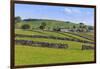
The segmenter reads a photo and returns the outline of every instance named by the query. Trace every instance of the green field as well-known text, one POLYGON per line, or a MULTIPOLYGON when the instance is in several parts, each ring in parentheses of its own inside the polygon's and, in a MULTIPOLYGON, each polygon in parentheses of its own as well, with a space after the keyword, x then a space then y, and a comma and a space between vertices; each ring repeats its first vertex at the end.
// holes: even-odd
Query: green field
POLYGON ((92 40, 94 40, 94 34, 89 32, 87 33, 74 33, 76 34, 87 37, 88 38, 92 40))
POLYGON ((58 63, 64 63, 77 62, 81 62, 94 61, 94 53, 93 52, 95 51, 91 50, 85 50, 83 51, 79 49, 77 50, 63 49, 58 49, 48 48, 34 47, 24 46, 20 45, 16 45, 15 52, 16 53, 15 56, 15 65, 27 65, 34 64, 32 65, 39 64, 43 64, 58 63))
MULTIPOLYGON (((19 40, 29 40, 41 42, 55 43, 68 44, 69 48, 67 49, 60 49, 50 48, 34 47, 30 46, 16 45, 15 50, 15 65, 26 65, 35 64, 33 65, 38 64, 43 64, 58 63, 63 63, 68 62, 66 63, 74 62, 78 62, 93 61, 94 59, 94 50, 81 50, 81 48, 82 44, 86 45, 95 46, 92 44, 83 43, 71 41, 60 40, 52 39, 41 38, 37 38, 21 37, 17 37, 14 39, 19 40)), ((27 31, 27 30, 25 31, 20 29, 16 29, 15 32, 17 34, 35 35, 39 35, 52 36, 50 35, 54 36, 65 37, 72 38, 65 35, 60 34, 60 33, 53 32, 49 32, 45 31, 42 33, 37 32, 33 31, 27 31)), ((71 35, 67 33, 63 33, 74 37, 75 37, 79 39, 87 40, 87 39, 76 36, 71 34, 71 35)))
POLYGON ((40 35, 45 36, 43 35, 47 36, 51 36, 60 37, 72 38, 76 38, 81 40, 92 41, 78 36, 67 33, 60 33, 56 32, 44 31, 39 31, 41 30, 35 31, 30 31, 18 29, 16 29, 15 32, 15 34, 19 34, 32 35, 40 35), (69 37, 70 36, 72 37, 69 37))
MULTIPOLYGON (((33 46, 17 44, 16 42, 15 47, 15 65, 27 65, 34 64, 32 65, 40 64, 44 64, 61 63, 66 63, 77 62, 81 62, 94 61, 94 50, 82 50, 82 45, 86 45, 89 46, 94 47, 94 44, 87 43, 74 41, 56 39, 48 38, 37 38, 39 37, 33 38, 29 37, 25 36, 26 37, 20 37, 16 36, 15 39, 16 40, 30 40, 36 42, 43 42, 59 44, 66 44, 66 47, 68 44, 68 48, 62 48, 64 49, 56 48, 40 47, 38 47, 34 45, 33 46)), ((24 35, 29 35, 27 36, 31 35, 46 36, 58 37, 63 38, 76 39, 84 41, 93 42, 94 42, 94 36, 93 32, 68 32, 54 31, 53 29, 58 27, 63 28, 72 28, 73 30, 73 25, 75 25, 78 29, 80 25, 75 23, 60 21, 52 20, 40 20, 36 19, 38 20, 28 21, 22 21, 18 23, 15 23, 15 34, 24 35), (44 23, 45 21, 46 25, 45 29, 39 29, 39 27, 43 21, 44 23), (30 25, 30 29, 24 29, 20 28, 25 24, 26 24, 30 25), (81 37, 80 36, 85 36, 86 38, 81 37), (77 35, 76 35, 74 34, 79 34, 77 35), (52 28, 52 32, 51 30, 52 28), (79 37, 78 35, 79 35, 80 35, 79 37), (90 39, 87 39, 88 38, 90 39)))

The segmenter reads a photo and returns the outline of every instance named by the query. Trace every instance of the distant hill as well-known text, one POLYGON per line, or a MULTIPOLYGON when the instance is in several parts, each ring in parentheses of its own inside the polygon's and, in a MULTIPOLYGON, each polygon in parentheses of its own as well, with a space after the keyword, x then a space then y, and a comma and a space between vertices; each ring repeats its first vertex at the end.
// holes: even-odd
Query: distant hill
POLYGON ((66 21, 59 21, 55 20, 41 19, 23 19, 25 20, 20 21, 22 22, 16 23, 15 27, 22 27, 20 26, 24 24, 28 24, 33 28, 38 28, 41 24, 41 23, 45 22, 46 24, 46 29, 60 28, 68 28, 68 29, 73 27, 74 24, 76 27, 79 27, 79 24, 70 22, 68 21, 64 22, 66 21))

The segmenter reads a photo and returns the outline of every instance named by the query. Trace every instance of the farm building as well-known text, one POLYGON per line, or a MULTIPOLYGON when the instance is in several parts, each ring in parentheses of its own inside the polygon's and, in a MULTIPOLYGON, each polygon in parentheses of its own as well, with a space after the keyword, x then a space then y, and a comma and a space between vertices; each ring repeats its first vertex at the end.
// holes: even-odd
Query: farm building
POLYGON ((65 28, 61 28, 60 31, 63 32, 70 32, 70 30, 65 28))

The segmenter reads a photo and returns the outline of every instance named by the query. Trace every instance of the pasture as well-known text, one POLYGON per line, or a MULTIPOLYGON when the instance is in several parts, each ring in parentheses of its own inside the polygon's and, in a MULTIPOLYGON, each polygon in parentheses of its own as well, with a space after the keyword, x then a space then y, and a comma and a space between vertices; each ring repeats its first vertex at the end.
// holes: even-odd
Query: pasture
POLYGON ((64 63, 77 62, 81 62, 94 61, 94 53, 93 52, 95 51, 91 50, 85 50, 83 51, 77 48, 78 49, 71 49, 73 50, 69 49, 60 49, 48 48, 36 47, 19 45, 16 45, 15 50, 15 54, 16 52, 15 57, 15 65, 31 65, 29 64, 33 65, 40 64, 45 64, 60 63, 64 63))
MULTIPOLYGON (((68 48, 66 49, 58 49, 54 48, 40 47, 31 46, 18 44, 15 45, 15 65, 28 65, 32 64, 34 65, 41 64, 45 64, 60 63, 64 63, 77 62, 81 62, 94 61, 94 50, 81 50, 82 45, 85 45, 94 46, 94 44, 84 43, 72 41, 64 40, 51 39, 47 38, 38 38, 24 37, 20 37, 16 36, 15 39, 18 40, 30 40, 38 42, 44 42, 53 43, 68 44, 68 48)), ((92 42, 94 41, 90 40, 89 40, 73 34, 63 32, 61 33, 57 32, 43 31, 38 30, 36 31, 25 30, 19 29, 15 29, 15 34, 28 35, 34 35, 49 36, 61 37, 66 38, 72 38, 70 39, 74 38, 82 40, 84 40, 92 42)))

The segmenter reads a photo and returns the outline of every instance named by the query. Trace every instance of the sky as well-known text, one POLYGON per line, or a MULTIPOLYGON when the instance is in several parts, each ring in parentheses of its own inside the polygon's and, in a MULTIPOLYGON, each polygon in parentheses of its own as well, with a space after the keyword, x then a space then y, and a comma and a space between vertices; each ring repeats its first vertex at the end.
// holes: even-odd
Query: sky
POLYGON ((76 23, 80 23, 81 22, 87 25, 92 25, 93 27, 94 23, 94 8, 90 8, 76 7, 58 6, 43 5, 37 5, 33 4, 35 5, 31 4, 33 5, 25 4, 15 4, 15 17, 18 16, 19 16, 23 19, 31 18, 36 19, 42 19, 57 20, 64 21, 68 21, 76 23))

